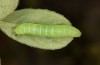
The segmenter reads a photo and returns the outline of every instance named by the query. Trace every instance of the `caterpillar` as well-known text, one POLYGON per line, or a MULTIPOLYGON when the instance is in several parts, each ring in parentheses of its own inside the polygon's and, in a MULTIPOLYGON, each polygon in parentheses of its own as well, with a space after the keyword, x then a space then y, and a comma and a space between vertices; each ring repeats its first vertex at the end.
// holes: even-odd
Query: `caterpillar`
POLYGON ((36 36, 49 37, 67 37, 65 36, 70 37, 80 37, 80 31, 76 28, 70 25, 52 25, 48 24, 50 25, 46 24, 39 24, 27 23, 24 23, 20 24, 17 26, 16 27, 14 30, 15 33, 18 34, 24 34, 22 35, 26 34, 30 34, 36 36))

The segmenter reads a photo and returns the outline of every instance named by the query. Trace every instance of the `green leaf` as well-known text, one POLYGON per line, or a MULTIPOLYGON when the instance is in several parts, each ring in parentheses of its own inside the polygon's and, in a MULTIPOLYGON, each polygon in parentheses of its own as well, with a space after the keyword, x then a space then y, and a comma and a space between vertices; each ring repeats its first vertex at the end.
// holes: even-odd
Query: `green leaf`
POLYGON ((18 5, 19 1, 20 0, 0 0, 0 20, 1 20, 14 11, 18 5))
POLYGON ((2 26, 0 25, 1 30, 10 37, 15 40, 23 44, 25 44, 29 46, 38 48, 48 50, 53 50, 60 49, 68 45, 73 39, 73 37, 67 37, 55 38, 39 37, 31 35, 16 35, 13 31, 16 26, 22 23, 26 23, 24 22, 29 23, 27 22, 31 23, 44 24, 64 24, 71 25, 71 24, 68 19, 66 19, 63 15, 53 12, 55 11, 51 11, 44 9, 46 10, 42 9, 21 9, 23 10, 16 11, 8 16, 2 21, 4 21, 8 23, 10 23, 10 25, 7 25, 3 24, 6 26, 2 26))

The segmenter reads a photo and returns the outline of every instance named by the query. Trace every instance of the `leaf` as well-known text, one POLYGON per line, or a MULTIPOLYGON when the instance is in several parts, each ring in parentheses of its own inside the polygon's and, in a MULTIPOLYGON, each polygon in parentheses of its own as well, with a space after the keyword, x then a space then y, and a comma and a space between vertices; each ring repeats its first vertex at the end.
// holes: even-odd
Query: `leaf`
POLYGON ((0 20, 1 20, 14 11, 17 7, 18 6, 19 0, 0 0, 0 20))
POLYGON ((48 50, 53 50, 60 49, 68 45, 73 39, 73 37, 67 37, 55 38, 39 37, 31 35, 16 35, 13 31, 16 26, 22 23, 23 23, 27 22, 26 23, 30 22, 30 23, 45 24, 64 24, 71 25, 71 24, 68 19, 66 19, 63 15, 56 13, 52 11, 47 10, 45 9, 46 10, 40 9, 21 9, 23 10, 16 11, 8 16, 2 21, 4 21, 11 24, 11 25, 8 26, 8 25, 1 27, 3 26, 0 26, 2 31, 10 37, 15 40, 23 44, 25 44, 29 46, 38 48, 48 50))

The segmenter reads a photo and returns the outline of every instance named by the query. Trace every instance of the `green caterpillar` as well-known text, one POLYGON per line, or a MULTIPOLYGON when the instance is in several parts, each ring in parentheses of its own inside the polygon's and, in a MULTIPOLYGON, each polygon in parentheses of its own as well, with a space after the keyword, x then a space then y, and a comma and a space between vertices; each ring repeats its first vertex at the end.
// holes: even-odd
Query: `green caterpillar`
POLYGON ((70 37, 80 37, 80 31, 74 27, 70 25, 53 25, 43 24, 39 24, 27 23, 23 23, 19 25, 14 29, 14 32, 17 34, 30 34, 36 36, 49 37, 67 37, 65 36, 70 37))

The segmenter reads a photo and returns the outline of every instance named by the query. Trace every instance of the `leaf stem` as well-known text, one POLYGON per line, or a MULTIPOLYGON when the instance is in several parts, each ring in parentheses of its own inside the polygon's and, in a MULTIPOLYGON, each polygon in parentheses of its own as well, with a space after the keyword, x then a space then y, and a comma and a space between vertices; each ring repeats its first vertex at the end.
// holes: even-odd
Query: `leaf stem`
POLYGON ((9 22, 0 21, 0 29, 2 27, 11 26, 15 26, 17 24, 9 22))

